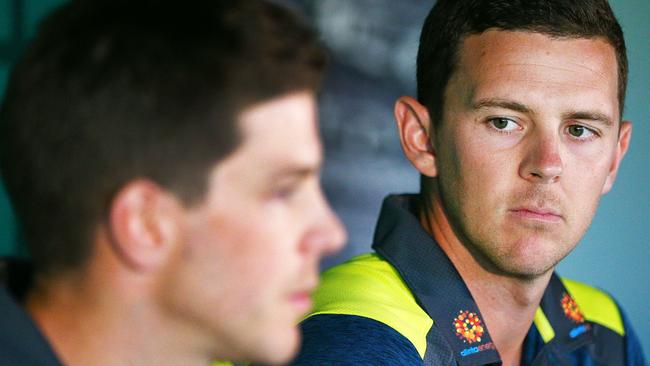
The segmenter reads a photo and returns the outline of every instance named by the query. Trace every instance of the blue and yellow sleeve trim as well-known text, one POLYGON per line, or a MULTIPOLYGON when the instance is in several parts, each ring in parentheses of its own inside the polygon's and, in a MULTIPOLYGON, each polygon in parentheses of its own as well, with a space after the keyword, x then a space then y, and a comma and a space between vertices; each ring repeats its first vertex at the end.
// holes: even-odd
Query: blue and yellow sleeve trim
POLYGON ((314 295, 315 310, 309 315, 331 314, 352 315, 369 318, 380 322, 394 329, 408 339, 415 347, 423 359, 426 349, 426 336, 434 321, 420 308, 411 292, 393 267, 375 254, 366 254, 354 258, 344 264, 333 268, 323 273, 321 285, 314 295))

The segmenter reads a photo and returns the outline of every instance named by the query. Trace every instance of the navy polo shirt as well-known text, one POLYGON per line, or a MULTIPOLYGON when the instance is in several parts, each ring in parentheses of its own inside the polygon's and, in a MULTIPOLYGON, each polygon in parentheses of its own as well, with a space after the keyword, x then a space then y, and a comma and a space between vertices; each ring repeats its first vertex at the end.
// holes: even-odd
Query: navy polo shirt
MULTIPOLYGON (((458 365, 463 366, 500 365, 501 361, 480 311, 467 287, 451 262, 433 239, 421 226, 417 216, 416 197, 410 195, 388 196, 384 202, 376 229, 373 247, 375 254, 361 256, 324 272, 321 287, 316 293, 314 313, 302 322, 303 342, 301 351, 293 365, 458 365), (417 324, 405 324, 409 319, 419 319, 417 324), (408 291, 400 291, 400 285, 408 291)), ((575 281, 565 280, 553 274, 525 340, 521 364, 538 366, 551 365, 646 365, 638 340, 625 316, 616 303, 606 293, 575 281)))

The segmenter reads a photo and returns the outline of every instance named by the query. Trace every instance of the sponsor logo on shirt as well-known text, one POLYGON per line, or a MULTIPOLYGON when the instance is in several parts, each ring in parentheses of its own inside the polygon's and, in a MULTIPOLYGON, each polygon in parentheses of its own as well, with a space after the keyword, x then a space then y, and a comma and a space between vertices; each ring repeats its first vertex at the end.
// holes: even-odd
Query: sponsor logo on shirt
POLYGON ((493 342, 488 342, 488 343, 481 345, 464 349, 460 353, 461 356, 464 357, 484 351, 490 349, 495 349, 493 342))
POLYGON ((455 334, 465 343, 471 344, 480 342, 485 330, 484 329, 483 324, 479 317, 476 313, 460 310, 458 316, 453 321, 453 325, 455 329, 455 334))
POLYGON ((568 293, 564 293, 563 297, 561 301, 562 308, 566 317, 575 323, 580 324, 584 323, 584 317, 576 302, 568 293))

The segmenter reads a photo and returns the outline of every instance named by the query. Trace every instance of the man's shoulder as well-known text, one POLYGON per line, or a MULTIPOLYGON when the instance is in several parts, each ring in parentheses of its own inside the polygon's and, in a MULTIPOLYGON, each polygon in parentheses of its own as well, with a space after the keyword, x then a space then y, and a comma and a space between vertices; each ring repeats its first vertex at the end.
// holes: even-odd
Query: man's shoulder
POLYGON ((326 271, 322 275, 320 284, 314 295, 315 306, 312 314, 335 313, 344 313, 354 315, 364 315, 362 314, 350 314, 361 311, 365 313, 369 311, 377 313, 381 310, 396 309, 405 312, 404 316, 428 317, 424 311, 418 306, 413 295, 393 266, 376 254, 363 254, 326 271))
POLYGON ((0 285, 0 329, 4 330, 0 334, 0 363, 4 364, 19 365, 60 365, 60 364, 50 346, 26 312, 22 310, 21 306, 17 303, 4 285, 0 285))
POLYGON ((593 286, 578 281, 562 278, 562 282, 577 304, 586 321, 602 329, 594 335, 594 341, 604 350, 615 351, 615 338, 622 339, 623 352, 626 365, 632 365, 637 366, 646 365, 642 348, 631 322, 627 317, 624 310, 612 296, 608 292, 593 286), (604 327, 608 331, 601 331, 604 327))
MULTIPOLYGON (((414 353, 420 360, 426 349, 426 335, 433 324, 432 320, 417 303, 412 293, 394 268, 377 254, 364 254, 332 268, 323 273, 320 285, 314 295, 314 310, 303 323, 303 330, 305 334, 305 343, 309 342, 310 334, 333 334, 332 341, 344 338, 356 340, 354 347, 358 350, 372 344, 388 343, 402 344, 405 354, 414 353), (366 329, 361 334, 357 329, 366 329), (368 333, 372 333, 374 337, 368 337, 368 333)), ((319 347, 324 346, 321 339, 319 347)))
POLYGON ((300 324, 303 337, 300 353, 291 365, 376 365, 380 364, 391 365, 423 365, 422 357, 411 341, 393 328, 371 318, 360 316, 341 314, 320 314, 308 318, 300 324))
POLYGON ((617 303, 611 295, 603 290, 585 283, 565 278, 561 278, 562 282, 577 304, 584 316, 585 320, 605 327, 622 336, 625 334, 625 329, 622 312, 617 303))
POLYGON ((0 365, 61 365, 49 344, 37 326, 23 307, 21 300, 24 296, 31 281, 31 266, 27 261, 10 258, 0 258, 0 330, 0 365))

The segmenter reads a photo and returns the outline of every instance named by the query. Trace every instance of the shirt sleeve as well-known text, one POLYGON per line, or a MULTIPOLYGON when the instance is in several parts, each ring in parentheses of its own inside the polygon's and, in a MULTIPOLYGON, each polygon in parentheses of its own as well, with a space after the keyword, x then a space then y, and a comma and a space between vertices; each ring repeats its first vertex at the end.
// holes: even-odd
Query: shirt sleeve
POLYGON ((621 309, 622 318, 625 331, 625 343, 627 359, 626 360, 626 366, 647 366, 647 364, 644 357, 644 353, 638 338, 630 322, 625 313, 621 309))
POLYGON ((297 357, 291 365, 387 365, 422 366, 423 362, 413 344, 405 337, 387 325, 369 318, 350 315, 324 314, 313 316, 305 320, 301 325, 303 336, 301 351, 297 357))

